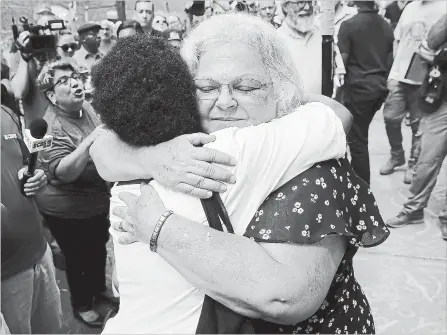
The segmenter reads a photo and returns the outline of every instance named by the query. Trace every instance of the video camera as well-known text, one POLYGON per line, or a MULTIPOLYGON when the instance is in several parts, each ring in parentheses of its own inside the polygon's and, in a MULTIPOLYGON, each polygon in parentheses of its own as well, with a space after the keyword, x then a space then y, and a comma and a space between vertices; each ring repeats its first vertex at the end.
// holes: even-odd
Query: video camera
MULTIPOLYGON (((45 26, 37 25, 30 24, 24 16, 19 19, 23 27, 23 31, 29 31, 30 33, 29 42, 27 46, 23 46, 17 45, 17 48, 24 53, 33 55, 42 53, 51 52, 56 50, 56 37, 53 35, 47 35, 43 33, 47 30, 52 31, 60 31, 66 29, 66 27, 63 20, 58 19, 54 20, 49 20, 45 26)), ((12 28, 14 40, 15 42, 19 36, 18 28, 13 17, 12 21, 13 23, 12 28)))

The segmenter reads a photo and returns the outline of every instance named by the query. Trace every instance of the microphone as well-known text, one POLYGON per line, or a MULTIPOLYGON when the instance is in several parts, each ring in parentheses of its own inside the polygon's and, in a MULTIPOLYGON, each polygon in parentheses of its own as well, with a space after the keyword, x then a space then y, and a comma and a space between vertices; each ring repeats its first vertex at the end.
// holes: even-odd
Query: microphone
POLYGON ((31 122, 30 129, 25 129, 25 143, 30 153, 30 157, 28 163, 28 169, 24 173, 23 177, 21 181, 21 190, 22 194, 26 196, 24 192, 24 186, 30 178, 34 176, 37 163, 38 153, 40 151, 49 149, 52 145, 53 137, 46 134, 48 127, 48 125, 46 121, 42 119, 37 119, 31 122))

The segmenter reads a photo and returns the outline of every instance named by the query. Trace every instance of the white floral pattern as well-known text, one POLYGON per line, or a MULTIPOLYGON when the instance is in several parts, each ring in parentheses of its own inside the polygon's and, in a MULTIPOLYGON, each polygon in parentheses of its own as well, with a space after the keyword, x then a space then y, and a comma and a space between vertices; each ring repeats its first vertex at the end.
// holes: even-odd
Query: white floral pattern
POLYGON ((245 236, 264 242, 314 243, 331 234, 345 235, 348 239, 349 246, 340 264, 325 300, 316 313, 308 319, 294 326, 279 325, 259 320, 254 320, 256 333, 321 334, 348 334, 375 333, 374 320, 366 297, 354 276, 352 259, 358 247, 371 247, 379 245, 390 235, 383 221, 374 198, 366 183, 357 176, 346 159, 319 163, 290 181, 275 192, 275 201, 265 201, 248 226, 245 236))

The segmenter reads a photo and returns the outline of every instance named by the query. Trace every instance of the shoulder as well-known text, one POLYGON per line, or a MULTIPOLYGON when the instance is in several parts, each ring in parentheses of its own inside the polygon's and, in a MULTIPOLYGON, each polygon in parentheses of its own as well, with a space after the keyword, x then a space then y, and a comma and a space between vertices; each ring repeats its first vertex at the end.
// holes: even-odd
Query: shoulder
POLYGON ((51 106, 49 106, 46 111, 44 116, 43 119, 47 122, 48 126, 47 134, 51 135, 55 135, 55 134, 59 135, 63 133, 63 126, 59 116, 57 114, 51 106))
POLYGON ((1 112, 2 110, 1 119, 1 125, 2 133, 5 132, 17 131, 17 124, 15 123, 16 119, 18 119, 14 112, 9 108, 3 105, 1 105, 1 112))

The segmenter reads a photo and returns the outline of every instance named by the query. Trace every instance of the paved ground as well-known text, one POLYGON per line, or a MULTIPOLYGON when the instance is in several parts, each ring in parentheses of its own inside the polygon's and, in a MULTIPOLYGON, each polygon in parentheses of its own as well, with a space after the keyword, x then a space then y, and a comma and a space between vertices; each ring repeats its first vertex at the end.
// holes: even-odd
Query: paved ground
MULTIPOLYGON (((436 215, 445 203, 447 167, 445 163, 428 208, 425 214, 425 224, 393 230, 388 240, 379 247, 360 251, 355 258, 356 277, 362 286, 372 306, 378 334, 422 334, 447 334, 446 324, 447 320, 446 305, 446 259, 447 243, 440 238, 436 215)), ((378 113, 371 126, 370 135, 370 148, 372 171, 372 187, 382 213, 385 219, 397 214, 408 193, 408 187, 403 182, 404 170, 402 169, 389 176, 380 176, 378 172, 381 165, 387 160, 388 146, 381 113, 378 113)), ((58 271, 59 282, 62 292, 65 324, 63 332, 77 334, 98 333, 98 331, 85 327, 72 318, 69 305, 67 288, 64 272, 58 271)), ((409 148, 410 128, 404 127, 405 148, 409 148)))

